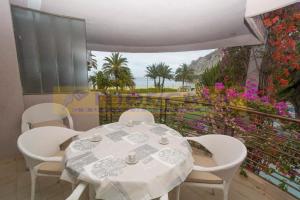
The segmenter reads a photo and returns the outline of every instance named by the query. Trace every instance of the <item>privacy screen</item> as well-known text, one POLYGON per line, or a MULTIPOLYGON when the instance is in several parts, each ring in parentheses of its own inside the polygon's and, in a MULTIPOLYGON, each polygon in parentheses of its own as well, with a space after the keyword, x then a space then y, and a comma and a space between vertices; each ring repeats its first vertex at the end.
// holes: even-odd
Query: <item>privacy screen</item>
POLYGON ((18 57, 20 72, 24 94, 35 94, 78 91, 79 90, 86 90, 88 86, 86 52, 85 21, 76 19, 57 16, 14 6, 12 6, 12 12, 18 57))

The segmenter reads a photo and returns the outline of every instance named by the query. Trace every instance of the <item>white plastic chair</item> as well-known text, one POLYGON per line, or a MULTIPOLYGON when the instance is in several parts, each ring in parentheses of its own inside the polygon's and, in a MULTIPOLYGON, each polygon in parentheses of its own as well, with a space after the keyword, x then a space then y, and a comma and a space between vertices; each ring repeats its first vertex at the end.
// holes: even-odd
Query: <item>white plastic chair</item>
MULTIPOLYGON (((72 193, 66 200, 79 200, 85 189, 88 185, 87 183, 86 183, 83 182, 79 183, 75 189, 74 189, 72 193)), ((159 200, 168 200, 169 198, 168 199, 168 194, 167 194, 163 196, 158 199, 159 200)), ((90 200, 94 199, 92 198, 94 197, 90 197, 90 200)))
POLYGON ((119 122, 126 124, 130 121, 144 122, 151 123, 155 123, 154 117, 152 113, 147 110, 138 108, 133 108, 135 109, 130 109, 122 113, 119 119, 119 122))
POLYGON ((34 200, 35 196, 35 188, 36 180, 37 176, 42 176, 59 177, 61 173, 62 167, 63 152, 60 152, 59 145, 68 139, 80 133, 71 129, 59 127, 50 126, 46 127, 42 127, 29 130, 20 135, 17 142, 18 147, 25 159, 27 167, 29 168, 31 177, 31 200, 34 200))
POLYGON ((215 134, 206 135, 197 137, 187 137, 188 140, 194 141, 200 144, 206 148, 212 155, 212 159, 216 162, 216 166, 211 167, 207 167, 196 165, 194 164, 193 171, 198 172, 208 172, 213 174, 217 176, 222 179, 221 183, 215 184, 196 182, 184 182, 185 185, 196 186, 202 187, 219 189, 223 190, 224 200, 228 200, 228 194, 230 185, 235 174, 246 157, 247 153, 247 150, 244 144, 239 140, 233 137, 228 136, 224 135, 215 134))
POLYGON ((73 129, 73 121, 71 116, 67 108, 64 106, 60 104, 54 103, 42 103, 30 107, 23 112, 22 119, 22 126, 21 124, 22 133, 30 129, 30 124, 38 123, 43 122, 55 120, 62 120, 66 118, 68 119, 69 127, 71 129, 73 129))

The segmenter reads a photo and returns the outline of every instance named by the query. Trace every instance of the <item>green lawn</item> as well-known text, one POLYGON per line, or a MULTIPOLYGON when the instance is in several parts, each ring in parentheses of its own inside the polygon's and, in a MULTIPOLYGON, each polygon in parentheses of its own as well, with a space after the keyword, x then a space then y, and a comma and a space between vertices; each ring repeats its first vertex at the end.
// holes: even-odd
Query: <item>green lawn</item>
MULTIPOLYGON (((162 91, 157 88, 136 88, 138 89, 130 90, 129 89, 123 90, 118 91, 123 94, 130 94, 135 93, 139 94, 144 93, 152 93, 169 92, 177 92, 177 89, 171 88, 164 88, 163 91, 162 91)), ((112 89, 108 89, 107 92, 111 94, 115 94, 116 93, 116 89, 110 88, 112 89)), ((100 91, 98 90, 90 90, 93 91, 100 91)))

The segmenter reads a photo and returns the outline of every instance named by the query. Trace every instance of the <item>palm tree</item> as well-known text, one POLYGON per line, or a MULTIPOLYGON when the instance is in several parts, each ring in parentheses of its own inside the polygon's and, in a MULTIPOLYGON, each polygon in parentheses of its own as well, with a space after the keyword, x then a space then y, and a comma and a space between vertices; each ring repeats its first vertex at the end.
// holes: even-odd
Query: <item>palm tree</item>
POLYGON ((157 66, 156 64, 152 64, 152 65, 147 66, 146 71, 146 77, 150 77, 148 78, 153 79, 154 83, 154 87, 157 87, 157 83, 156 80, 158 76, 157 66))
POLYGON ((169 79, 167 80, 173 79, 173 75, 172 70, 169 66, 164 63, 162 63, 162 62, 158 64, 157 67, 159 79, 159 86, 161 90, 163 90, 165 81, 165 79, 169 79), (163 82, 160 82, 161 81, 163 82))
POLYGON ((92 74, 89 78, 89 82, 91 82, 93 89, 96 89, 97 83, 97 78, 95 73, 93 76, 92 74))
POLYGON ((103 72, 107 75, 111 77, 113 84, 116 88, 117 93, 118 92, 119 87, 124 87, 125 82, 128 83, 130 82, 128 80, 124 81, 125 77, 131 79, 132 82, 133 80, 133 76, 131 75, 132 76, 128 75, 131 74, 130 70, 127 66, 128 61, 127 58, 122 57, 122 55, 117 52, 118 53, 111 53, 113 54, 109 57, 105 57, 104 59, 105 63, 103 65, 103 72))
POLYGON ((184 63, 185 64, 183 64, 178 68, 177 69, 175 73, 175 80, 178 81, 182 81, 182 87, 184 87, 185 82, 192 82, 194 77, 194 71, 193 69, 188 67, 188 65, 184 63))
POLYGON ((104 91, 105 93, 110 86, 111 88, 111 82, 108 76, 103 73, 102 71, 98 71, 96 74, 97 80, 96 78, 97 87, 98 89, 104 91))
POLYGON ((88 71, 90 71, 93 67, 93 69, 97 69, 98 66, 97 61, 94 57, 95 57, 95 54, 94 56, 90 50, 86 53, 88 54, 87 57, 87 63, 88 71))
POLYGON ((106 92, 109 87, 111 87, 111 81, 110 81, 108 76, 106 75, 101 71, 98 71, 93 74, 95 75, 91 75, 89 79, 90 82, 92 82, 93 88, 94 89, 95 89, 97 85, 97 89, 102 91, 105 92, 106 92))
POLYGON ((120 76, 120 82, 119 80, 120 85, 119 85, 123 91, 124 87, 128 87, 131 88, 135 86, 134 78, 132 73, 131 72, 129 68, 128 69, 123 71, 120 76))

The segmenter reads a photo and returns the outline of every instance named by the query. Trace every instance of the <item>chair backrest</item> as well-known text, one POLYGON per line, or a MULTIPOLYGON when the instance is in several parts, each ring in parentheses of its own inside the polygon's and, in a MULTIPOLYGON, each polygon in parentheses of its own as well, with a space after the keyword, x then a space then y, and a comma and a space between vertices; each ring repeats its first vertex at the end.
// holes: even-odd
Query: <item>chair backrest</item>
POLYGON ((217 166, 212 168, 213 169, 211 172, 219 176, 223 179, 229 181, 233 176, 235 172, 243 162, 247 155, 247 149, 243 143, 239 140, 233 137, 225 135, 215 134, 210 134, 202 136, 190 138, 189 139, 193 140, 199 143, 212 153, 214 161, 217 163, 217 166))
POLYGON ((30 107, 23 112, 22 119, 22 133, 28 130, 28 123, 36 123, 54 120, 61 120, 65 118, 68 118, 69 126, 72 130, 73 128, 73 121, 71 116, 67 108, 64 106, 60 104, 54 103, 42 103, 30 107))
POLYGON ((40 160, 41 157, 48 157, 52 156, 59 151, 59 145, 68 139, 76 135, 78 135, 79 132, 70 129, 59 127, 50 126, 48 127, 42 127, 29 130, 20 135, 17 142, 18 147, 25 157, 28 157, 32 159, 40 160))
POLYGON ((128 123, 130 120, 135 121, 146 122, 151 123, 155 123, 154 117, 152 113, 147 110, 143 109, 135 108, 134 109, 130 109, 121 114, 120 119, 119 117, 119 122, 124 123, 128 123))

